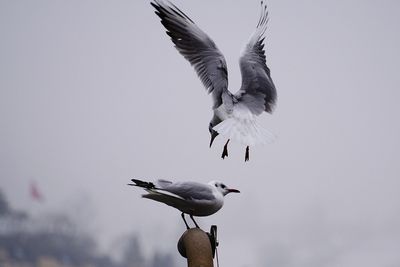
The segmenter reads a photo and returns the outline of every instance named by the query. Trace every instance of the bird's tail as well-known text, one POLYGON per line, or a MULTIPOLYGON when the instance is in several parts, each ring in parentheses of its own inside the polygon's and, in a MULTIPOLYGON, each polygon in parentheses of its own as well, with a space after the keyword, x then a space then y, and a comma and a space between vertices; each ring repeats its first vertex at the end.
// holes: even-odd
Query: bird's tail
POLYGON ((155 183, 149 182, 148 182, 136 179, 131 179, 132 182, 134 182, 134 184, 128 184, 128 185, 141 187, 144 188, 148 189, 152 189, 156 188, 154 184, 155 183))
POLYGON ((259 144, 265 144, 270 143, 276 139, 275 135, 262 127, 254 120, 248 119, 244 120, 236 117, 232 117, 225 120, 213 127, 214 130, 225 137, 233 140, 243 144, 247 146, 253 146, 259 144))

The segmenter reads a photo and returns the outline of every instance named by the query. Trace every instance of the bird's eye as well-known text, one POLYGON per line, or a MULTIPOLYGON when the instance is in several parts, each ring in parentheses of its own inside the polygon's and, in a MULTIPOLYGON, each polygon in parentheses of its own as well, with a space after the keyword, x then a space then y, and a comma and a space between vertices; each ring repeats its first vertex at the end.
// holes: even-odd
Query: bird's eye
POLYGON ((225 189, 227 187, 223 184, 221 184, 221 188, 225 189))

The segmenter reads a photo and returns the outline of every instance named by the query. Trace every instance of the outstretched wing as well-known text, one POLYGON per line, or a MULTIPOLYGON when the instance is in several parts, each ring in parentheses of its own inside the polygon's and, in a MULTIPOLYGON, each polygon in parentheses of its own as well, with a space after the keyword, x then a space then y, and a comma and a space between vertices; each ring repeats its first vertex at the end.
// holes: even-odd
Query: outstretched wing
POLYGON ((166 3, 161 0, 155 0, 151 4, 156 10, 156 14, 161 18, 161 22, 167 30, 167 33, 170 37, 176 48, 190 63, 194 68, 206 89, 212 94, 214 102, 214 107, 218 107, 221 103, 221 93, 227 89, 228 83, 226 62, 224 57, 209 36, 202 31, 192 20, 174 5, 169 2, 166 3))
POLYGON ((261 1, 261 15, 256 29, 243 51, 239 62, 242 76, 242 83, 241 88, 235 95, 236 98, 247 106, 253 114, 259 115, 264 111, 271 113, 275 104, 277 95, 275 86, 270 75, 270 70, 267 66, 264 48, 264 34, 267 28, 268 16, 267 6, 261 1))

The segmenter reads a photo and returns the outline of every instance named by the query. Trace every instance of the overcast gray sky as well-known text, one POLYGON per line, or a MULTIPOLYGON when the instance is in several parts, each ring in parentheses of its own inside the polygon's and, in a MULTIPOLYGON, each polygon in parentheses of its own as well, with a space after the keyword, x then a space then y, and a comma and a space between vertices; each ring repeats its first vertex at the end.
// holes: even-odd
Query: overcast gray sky
MULTIPOLYGON (((399 1, 295 1, 269 0, 270 21, 266 41, 266 56, 279 95, 275 113, 260 117, 261 124, 279 137, 273 144, 252 149, 250 162, 244 163, 244 147, 232 143, 229 158, 223 161, 220 157, 224 141, 218 137, 213 148, 209 149, 208 123, 211 116, 211 100, 191 67, 174 48, 148 1, 44 1, 18 1, 0 0, 0 185, 14 207, 28 209, 35 215, 57 211, 70 213, 98 236, 105 249, 119 236, 130 231, 138 231, 148 253, 157 247, 172 252, 184 228, 178 210, 140 198, 140 190, 126 186, 130 178, 208 181, 216 179, 241 190, 241 194, 228 196, 224 207, 218 214, 198 220, 205 229, 216 223, 219 227, 221 265, 230 266, 400 266, 400 183, 399 64, 400 60, 399 1), (29 182, 36 181, 47 201, 43 204, 31 203, 28 193, 29 182)), ((176 4, 212 38, 226 57, 231 91, 238 90, 241 80, 238 62, 239 53, 255 27, 259 14, 259 1, 240 0, 236 1, 191 1, 175 0, 176 4)))

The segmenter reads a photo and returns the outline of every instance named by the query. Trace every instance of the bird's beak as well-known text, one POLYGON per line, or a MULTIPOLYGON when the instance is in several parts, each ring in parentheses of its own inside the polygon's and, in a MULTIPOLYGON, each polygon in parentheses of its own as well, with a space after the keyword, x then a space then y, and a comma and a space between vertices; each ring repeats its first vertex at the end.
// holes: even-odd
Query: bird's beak
POLYGON ((228 189, 228 192, 231 193, 240 193, 240 191, 236 189, 228 189))
POLYGON ((212 132, 211 134, 210 147, 210 149, 212 145, 214 141, 214 139, 218 136, 218 132, 214 131, 216 132, 212 132))

